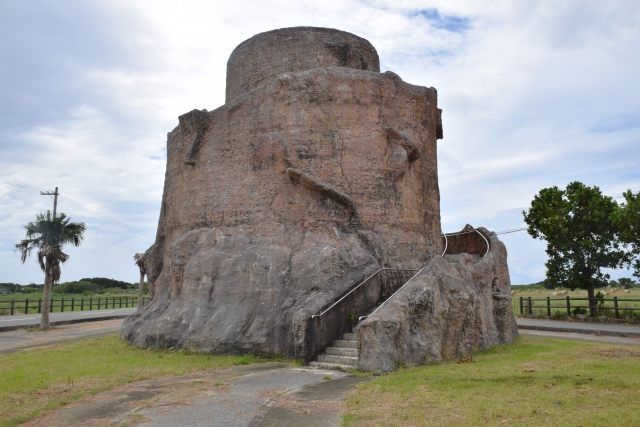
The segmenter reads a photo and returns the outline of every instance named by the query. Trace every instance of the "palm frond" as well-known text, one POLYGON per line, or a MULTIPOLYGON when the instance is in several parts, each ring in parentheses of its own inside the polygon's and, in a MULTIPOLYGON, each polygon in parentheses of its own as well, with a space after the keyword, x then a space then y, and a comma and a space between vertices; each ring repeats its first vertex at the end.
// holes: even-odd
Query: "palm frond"
POLYGON ((58 280, 60 276, 60 268, 59 264, 68 260, 69 256, 62 251, 63 245, 68 243, 78 247, 83 238, 86 227, 84 223, 73 223, 67 215, 62 212, 54 218, 49 210, 45 213, 40 213, 36 215, 36 220, 27 224, 25 227, 27 238, 16 244, 16 248, 20 251, 23 264, 33 249, 38 248, 38 263, 43 271, 50 271, 54 282, 58 280))

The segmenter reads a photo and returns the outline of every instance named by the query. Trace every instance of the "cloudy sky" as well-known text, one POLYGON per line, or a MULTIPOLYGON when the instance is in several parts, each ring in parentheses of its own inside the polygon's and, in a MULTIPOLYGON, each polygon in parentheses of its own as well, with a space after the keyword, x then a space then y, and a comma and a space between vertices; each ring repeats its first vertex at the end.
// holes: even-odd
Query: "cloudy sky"
MULTIPOLYGON (((468 222, 499 231, 523 227, 521 212, 540 188, 579 180, 617 198, 626 189, 640 190, 640 9, 636 1, 559 1, 331 0, 268 1, 0 0, 0 282, 42 282, 42 275, 33 259, 22 265, 13 246, 25 235, 22 226, 53 205, 51 197, 39 195, 39 190, 61 189, 60 209, 88 225, 87 238, 80 249, 68 249, 71 259, 63 268, 63 281, 101 275, 134 282, 138 276, 131 255, 152 245, 155 236, 164 179, 166 133, 176 126, 178 116, 195 108, 212 110, 224 103, 226 60, 235 46, 256 33, 282 27, 305 25, 339 28, 369 39, 380 53, 382 71, 393 70, 409 83, 437 87, 443 115, 445 139, 439 142, 439 173, 444 231, 455 231, 468 222)), ((544 279, 544 242, 534 241, 524 231, 501 236, 508 247, 512 283, 527 283, 544 279)))

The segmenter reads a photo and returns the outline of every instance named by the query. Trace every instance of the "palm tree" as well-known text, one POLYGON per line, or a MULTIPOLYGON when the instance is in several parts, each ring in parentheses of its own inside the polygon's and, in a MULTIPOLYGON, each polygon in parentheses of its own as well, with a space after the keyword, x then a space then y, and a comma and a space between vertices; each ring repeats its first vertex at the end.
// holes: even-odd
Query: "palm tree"
POLYGON ((62 251, 63 245, 68 243, 79 246, 83 238, 86 227, 84 223, 72 223, 64 213, 52 216, 50 210, 45 214, 37 214, 36 221, 28 223, 25 227, 27 237, 15 246, 21 252, 21 260, 23 264, 33 249, 37 249, 37 257, 40 267, 45 274, 43 297, 44 303, 42 309, 40 329, 44 330, 49 329, 49 307, 51 286, 59 281, 61 273, 60 264, 68 260, 69 256, 62 251))
POLYGON ((143 258, 144 254, 140 253, 136 253, 134 256, 134 260, 139 269, 140 275, 139 281, 138 300, 138 310, 142 309, 143 304, 144 286, 144 278, 146 273, 144 265, 144 261, 143 258))

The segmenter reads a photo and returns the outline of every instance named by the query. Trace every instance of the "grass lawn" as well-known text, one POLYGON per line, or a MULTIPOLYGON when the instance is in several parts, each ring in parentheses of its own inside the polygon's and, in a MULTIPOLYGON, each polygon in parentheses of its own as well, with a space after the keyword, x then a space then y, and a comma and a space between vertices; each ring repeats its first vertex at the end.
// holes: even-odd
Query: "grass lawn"
POLYGON ((195 371, 226 367, 233 365, 254 363, 261 360, 253 356, 228 356, 191 354, 179 351, 154 351, 135 348, 125 343, 115 336, 109 336, 61 344, 46 348, 23 351, 0 356, 0 426, 14 425, 28 420, 47 411, 60 407, 70 402, 126 383, 160 376, 184 374, 195 371))
POLYGON ((640 426, 640 346, 627 346, 522 336, 516 344, 496 347, 476 355, 472 363, 447 363, 399 370, 359 385, 356 393, 349 398, 344 419, 345 426, 356 426, 489 425, 640 426))

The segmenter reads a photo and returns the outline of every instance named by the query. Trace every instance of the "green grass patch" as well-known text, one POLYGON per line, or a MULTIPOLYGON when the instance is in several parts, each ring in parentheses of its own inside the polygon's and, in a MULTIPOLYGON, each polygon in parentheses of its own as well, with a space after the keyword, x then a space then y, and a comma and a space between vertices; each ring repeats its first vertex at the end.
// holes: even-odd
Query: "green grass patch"
POLYGON ((523 336, 513 345, 495 347, 488 351, 475 355, 472 363, 446 363, 400 370, 359 385, 356 393, 349 398, 343 420, 346 426, 457 425, 560 425, 565 426, 640 425, 640 411, 637 400, 640 384, 640 346, 625 346, 523 336))
POLYGON ((41 414, 92 394, 111 389, 122 384, 151 378, 253 363, 264 360, 250 355, 239 356, 194 354, 183 351, 157 351, 141 349, 129 345, 115 336, 109 336, 67 343, 45 348, 24 351, 0 356, 0 426, 14 425, 31 419, 41 414))

